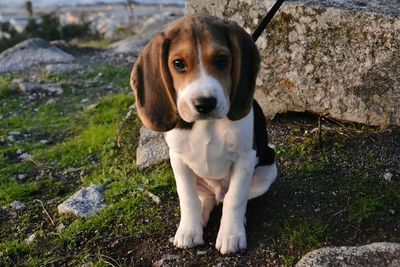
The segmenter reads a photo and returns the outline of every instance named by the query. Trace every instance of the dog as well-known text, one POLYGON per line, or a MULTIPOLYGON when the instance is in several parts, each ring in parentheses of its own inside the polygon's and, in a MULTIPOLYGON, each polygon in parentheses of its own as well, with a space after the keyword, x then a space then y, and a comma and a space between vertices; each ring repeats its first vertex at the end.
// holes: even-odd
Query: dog
POLYGON ((135 92, 137 113, 146 128, 163 133, 168 145, 170 160, 176 182, 181 214, 180 223, 174 238, 174 246, 181 248, 189 248, 203 244, 203 227, 207 224, 211 211, 216 204, 223 202, 221 223, 215 245, 222 254, 233 253, 246 249, 245 216, 247 201, 265 193, 276 178, 277 174, 274 150, 268 146, 265 117, 260 107, 253 98, 256 78, 259 69, 260 59, 258 49, 249 35, 237 23, 206 15, 194 15, 181 18, 173 22, 162 32, 156 35, 139 55, 131 74, 131 86, 135 92))

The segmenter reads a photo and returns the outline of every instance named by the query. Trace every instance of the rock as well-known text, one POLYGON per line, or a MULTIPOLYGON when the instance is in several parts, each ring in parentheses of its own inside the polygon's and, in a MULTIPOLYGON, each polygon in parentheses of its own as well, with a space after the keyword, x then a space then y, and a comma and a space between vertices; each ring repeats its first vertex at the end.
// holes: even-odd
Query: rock
POLYGON ((58 63, 56 64, 51 64, 46 66, 45 69, 48 74, 57 74, 70 73, 78 71, 83 69, 83 66, 79 64, 75 63, 66 64, 58 63))
POLYGON ((43 139, 39 141, 40 144, 45 145, 49 144, 49 141, 44 139, 43 139))
POLYGON ((151 39, 156 33, 160 32, 172 21, 178 18, 184 14, 179 11, 173 13, 167 12, 160 14, 155 15, 147 19, 143 24, 141 28, 136 35, 127 38, 110 45, 109 49, 115 53, 121 53, 138 54, 151 39))
POLYGON ((148 33, 138 34, 124 39, 117 42, 111 45, 110 46, 109 48, 112 52, 117 53, 140 54, 139 53, 145 46, 150 40, 155 33, 151 32, 148 33))
POLYGON ((25 174, 18 174, 17 176, 17 180, 20 181, 24 181, 27 177, 27 175, 25 174))
POLYGON ((26 161, 31 159, 31 155, 28 153, 25 152, 23 153, 17 157, 23 161, 26 161))
POLYGON ((177 260, 179 260, 180 257, 177 255, 168 254, 168 255, 163 256, 161 260, 154 262, 153 265, 155 267, 166 267, 171 265, 169 264, 175 263, 174 265, 175 265, 177 260))
POLYGON ((60 232, 66 228, 66 226, 62 223, 56 226, 56 228, 57 232, 60 232))
POLYGON ((62 203, 57 207, 60 214, 69 213, 74 214, 79 217, 87 217, 95 214, 107 206, 104 202, 104 198, 103 194, 104 190, 104 187, 99 185, 92 185, 82 189, 78 191, 73 195, 62 203))
POLYGON ((14 79, 11 84, 14 89, 26 93, 30 94, 35 93, 44 93, 52 95, 59 95, 63 94, 63 90, 60 84, 53 83, 51 84, 42 84, 36 83, 26 82, 20 79, 14 79))
POLYGON ((29 244, 33 242, 36 238, 36 233, 34 233, 29 236, 29 237, 25 239, 25 243, 29 244))
POLYGON ((17 201, 14 201, 8 205, 11 208, 18 211, 19 210, 21 210, 25 208, 25 204, 23 202, 19 201, 15 200, 17 201))
POLYGON ((39 38, 33 38, 22 42, 13 47, 6 50, 0 54, 0 73, 13 72, 23 71, 39 65, 59 63, 68 63, 74 61, 75 59, 72 55, 68 54, 44 40, 39 38))
POLYGON ((6 137, 6 140, 10 142, 15 142, 16 140, 15 136, 14 135, 10 135, 6 137))
POLYGON ((145 127, 141 127, 139 141, 137 150, 136 155, 136 163, 139 169, 140 170, 144 170, 152 166, 153 166, 161 161, 169 159, 169 150, 167 145, 164 139, 163 133, 156 132, 149 130, 145 127))
POLYGON ((199 256, 203 256, 207 254, 207 251, 201 250, 200 250, 195 253, 199 256))
MULTIPOLYGON (((256 98, 267 116, 271 118, 278 113, 293 111, 308 111, 339 119, 375 125, 400 124, 400 56, 400 1, 389 0, 379 1, 353 0, 349 1, 335 0, 326 1, 308 0, 298 0, 294 1, 286 1, 256 43, 262 56, 261 67, 257 81, 256 98)), ((185 14, 207 13, 236 21, 250 33, 254 31, 260 21, 276 1, 242 0, 233 1, 227 0, 216 1, 208 0, 187 0, 185 8, 185 14)))
POLYGON ((340 247, 322 248, 311 252, 305 255, 295 266, 298 267, 324 267, 333 266, 348 267, 353 266, 374 267, 378 266, 387 267, 393 267, 400 266, 400 244, 396 243, 389 243, 384 242, 380 243, 374 243, 367 245, 356 247, 340 247))
POLYGON ((392 180, 393 174, 389 172, 387 172, 383 175, 383 179, 387 182, 391 182, 392 180))

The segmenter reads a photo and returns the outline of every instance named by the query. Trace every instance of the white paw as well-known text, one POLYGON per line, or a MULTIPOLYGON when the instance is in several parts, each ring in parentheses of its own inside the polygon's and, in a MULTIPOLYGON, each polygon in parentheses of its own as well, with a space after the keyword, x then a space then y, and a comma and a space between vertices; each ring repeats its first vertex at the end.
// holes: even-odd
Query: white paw
POLYGON ((239 251, 247 248, 247 245, 245 229, 243 225, 238 227, 231 227, 234 225, 230 225, 226 227, 222 224, 221 225, 216 242, 216 248, 223 254, 235 253, 239 251))
POLYGON ((203 237, 203 229, 201 225, 201 224, 195 226, 187 223, 183 223, 181 222, 175 235, 174 240, 174 245, 179 248, 191 248, 197 245, 199 245, 204 244, 203 237))

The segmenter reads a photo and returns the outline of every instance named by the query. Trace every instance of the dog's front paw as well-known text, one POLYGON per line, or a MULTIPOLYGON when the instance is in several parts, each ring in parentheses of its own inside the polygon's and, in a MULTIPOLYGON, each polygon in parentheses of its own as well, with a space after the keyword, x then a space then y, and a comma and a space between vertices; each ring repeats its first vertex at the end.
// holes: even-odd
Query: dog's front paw
POLYGON ((181 222, 175 235, 174 240, 174 244, 176 247, 183 248, 191 248, 197 245, 199 245, 204 244, 203 237, 203 229, 201 225, 202 224, 196 225, 195 225, 188 223, 181 222))
POLYGON ((221 254, 225 254, 234 253, 246 249, 247 245, 246 236, 244 225, 238 226, 233 225, 229 223, 225 226, 222 222, 219 230, 216 242, 216 247, 220 252, 221 254))

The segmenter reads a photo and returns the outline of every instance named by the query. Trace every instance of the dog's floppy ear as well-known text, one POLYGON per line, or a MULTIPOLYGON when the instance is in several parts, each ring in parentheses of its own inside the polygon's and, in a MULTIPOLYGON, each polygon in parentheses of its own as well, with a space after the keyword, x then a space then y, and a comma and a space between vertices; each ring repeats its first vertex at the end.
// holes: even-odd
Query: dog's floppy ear
POLYGON ((228 36, 232 57, 232 86, 230 94, 230 109, 227 116, 230 120, 239 120, 248 114, 251 110, 257 74, 259 69, 260 59, 258 50, 250 35, 234 22, 230 22, 227 24, 228 28, 228 36))
POLYGON ((137 112, 140 118, 145 126, 152 130, 162 132, 168 131, 174 128, 180 119, 176 106, 175 93, 173 86, 172 79, 168 67, 168 55, 170 40, 162 33, 156 35, 150 43, 143 50, 133 68, 131 75, 131 86, 135 92, 137 112))

